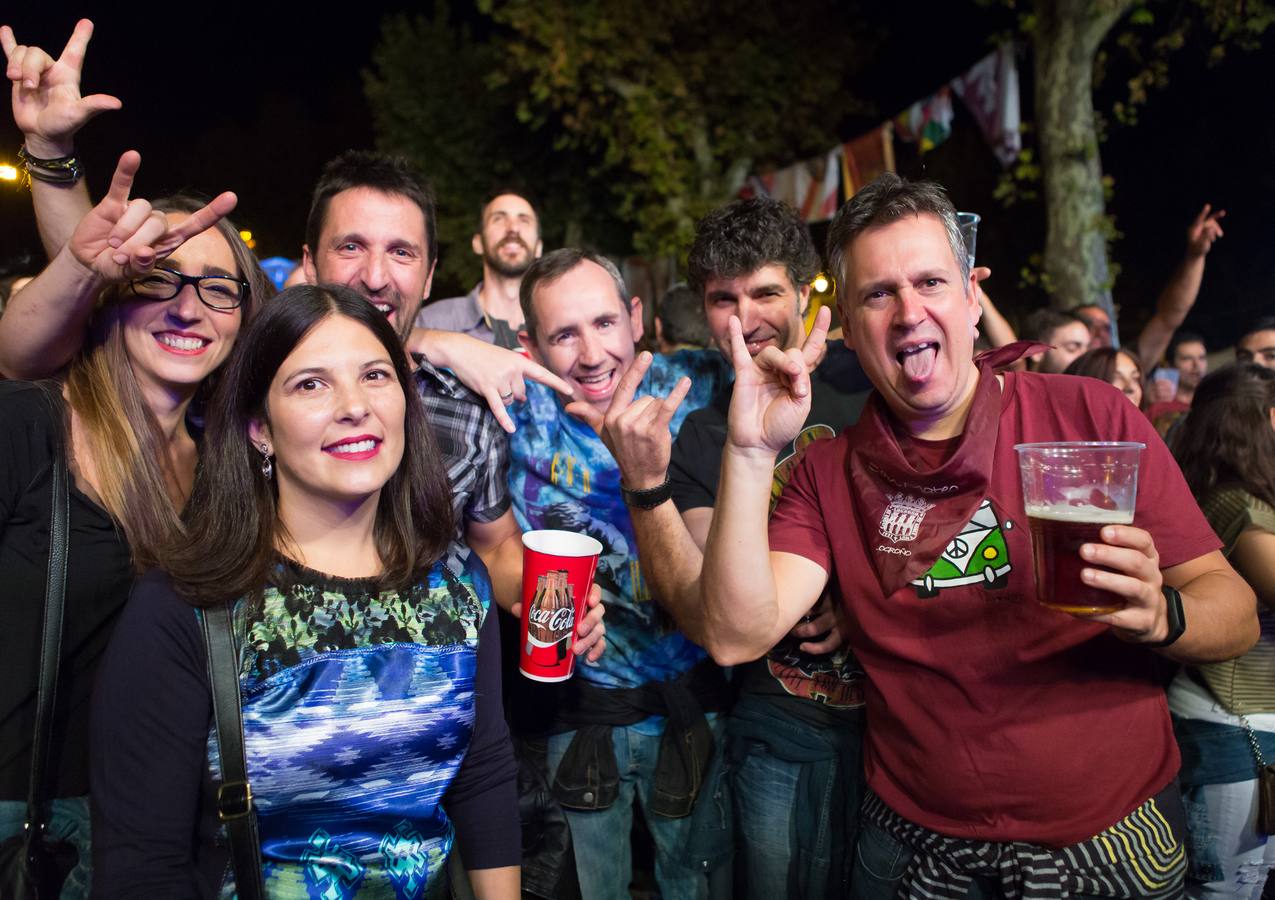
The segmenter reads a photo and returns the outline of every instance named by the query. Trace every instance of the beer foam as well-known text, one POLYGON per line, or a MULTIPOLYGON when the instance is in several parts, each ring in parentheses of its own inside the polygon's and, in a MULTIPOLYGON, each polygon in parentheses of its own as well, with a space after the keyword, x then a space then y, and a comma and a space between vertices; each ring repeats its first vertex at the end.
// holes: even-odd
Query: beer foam
POLYGON ((1110 510, 1088 505, 1056 504, 1027 504, 1026 509, 1027 515, 1032 518, 1043 519, 1069 523, 1079 523, 1104 525, 1113 524, 1132 524, 1134 516, 1132 511, 1110 510))

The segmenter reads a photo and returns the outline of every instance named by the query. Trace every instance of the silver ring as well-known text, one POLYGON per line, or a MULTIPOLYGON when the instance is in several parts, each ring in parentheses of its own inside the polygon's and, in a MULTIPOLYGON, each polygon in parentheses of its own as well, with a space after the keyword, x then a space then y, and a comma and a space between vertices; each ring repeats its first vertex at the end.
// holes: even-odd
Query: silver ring
POLYGON ((508 405, 513 402, 514 396, 512 390, 511 392, 500 394, 499 397, 503 404, 508 405))

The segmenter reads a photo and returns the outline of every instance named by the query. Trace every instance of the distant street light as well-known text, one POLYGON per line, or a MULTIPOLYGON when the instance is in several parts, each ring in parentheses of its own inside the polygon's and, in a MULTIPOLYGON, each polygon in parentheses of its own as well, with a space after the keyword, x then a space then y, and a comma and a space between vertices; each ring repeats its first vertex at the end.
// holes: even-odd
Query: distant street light
POLYGON ((249 249, 255 249, 256 243, 253 237, 252 231, 244 229, 246 230, 240 230, 239 234, 244 243, 246 244, 249 249))
POLYGON ((0 180, 14 182, 18 180, 19 176, 19 172, 17 168, 11 165, 5 164, 0 164, 0 180))

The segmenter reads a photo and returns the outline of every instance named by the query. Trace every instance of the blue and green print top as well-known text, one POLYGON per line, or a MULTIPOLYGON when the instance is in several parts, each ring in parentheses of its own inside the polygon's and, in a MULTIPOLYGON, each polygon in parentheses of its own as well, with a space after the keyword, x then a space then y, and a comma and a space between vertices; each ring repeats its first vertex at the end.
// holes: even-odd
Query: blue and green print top
MULTIPOLYGON (((475 721, 475 681, 478 635, 488 607, 489 583, 480 563, 472 563, 457 576, 440 564, 409 590, 377 593, 374 580, 334 578, 290 565, 280 588, 269 588, 259 609, 240 600, 233 619, 241 644, 240 675, 247 763, 259 824, 267 895, 273 899, 379 897, 406 900, 447 896, 446 861, 454 841, 454 830, 441 801, 466 755, 475 721)), ((209 761, 214 780, 220 780, 215 730, 208 735, 209 761)), ((233 882, 228 874, 221 896, 234 896, 233 882)))
MULTIPOLYGON (((619 466, 591 427, 566 413, 555 392, 538 384, 528 383, 527 401, 511 409, 518 429, 511 437, 510 487, 515 515, 522 530, 555 529, 586 533, 604 545, 596 576, 606 608, 606 651, 595 666, 579 666, 575 675, 605 688, 626 688, 676 677, 706 656, 703 650, 683 636, 653 601, 643 576, 629 514, 621 496, 619 466)), ((684 374, 692 379, 692 387, 670 424, 674 437, 688 413, 705 405, 731 374, 725 359, 715 351, 682 351, 668 356, 656 355, 635 396, 666 396, 684 374)))

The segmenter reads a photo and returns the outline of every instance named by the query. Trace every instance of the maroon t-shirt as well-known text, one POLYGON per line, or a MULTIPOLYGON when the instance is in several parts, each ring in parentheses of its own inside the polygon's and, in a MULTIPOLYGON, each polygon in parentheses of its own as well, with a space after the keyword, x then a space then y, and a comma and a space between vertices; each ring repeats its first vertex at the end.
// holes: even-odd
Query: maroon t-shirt
POLYGON ((1021 442, 1072 440, 1136 440, 1144 442, 1134 524, 1152 533, 1164 569, 1216 550, 1220 545, 1192 498, 1178 467, 1144 416, 1116 389, 1095 379, 1006 372, 990 484, 983 503, 931 570, 888 597, 883 595, 849 495, 846 460, 860 426, 808 448, 770 519, 770 548, 808 558, 826 570, 853 623, 851 645, 867 673, 868 731, 864 759, 869 784, 893 810, 917 824, 948 836, 997 841, 1023 841, 1060 847, 1086 840, 1122 818, 1170 782, 1180 765, 1163 690, 1163 660, 1151 651, 1122 642, 1107 627, 1049 609, 1037 603, 1031 548, 1014 445, 1021 442))

